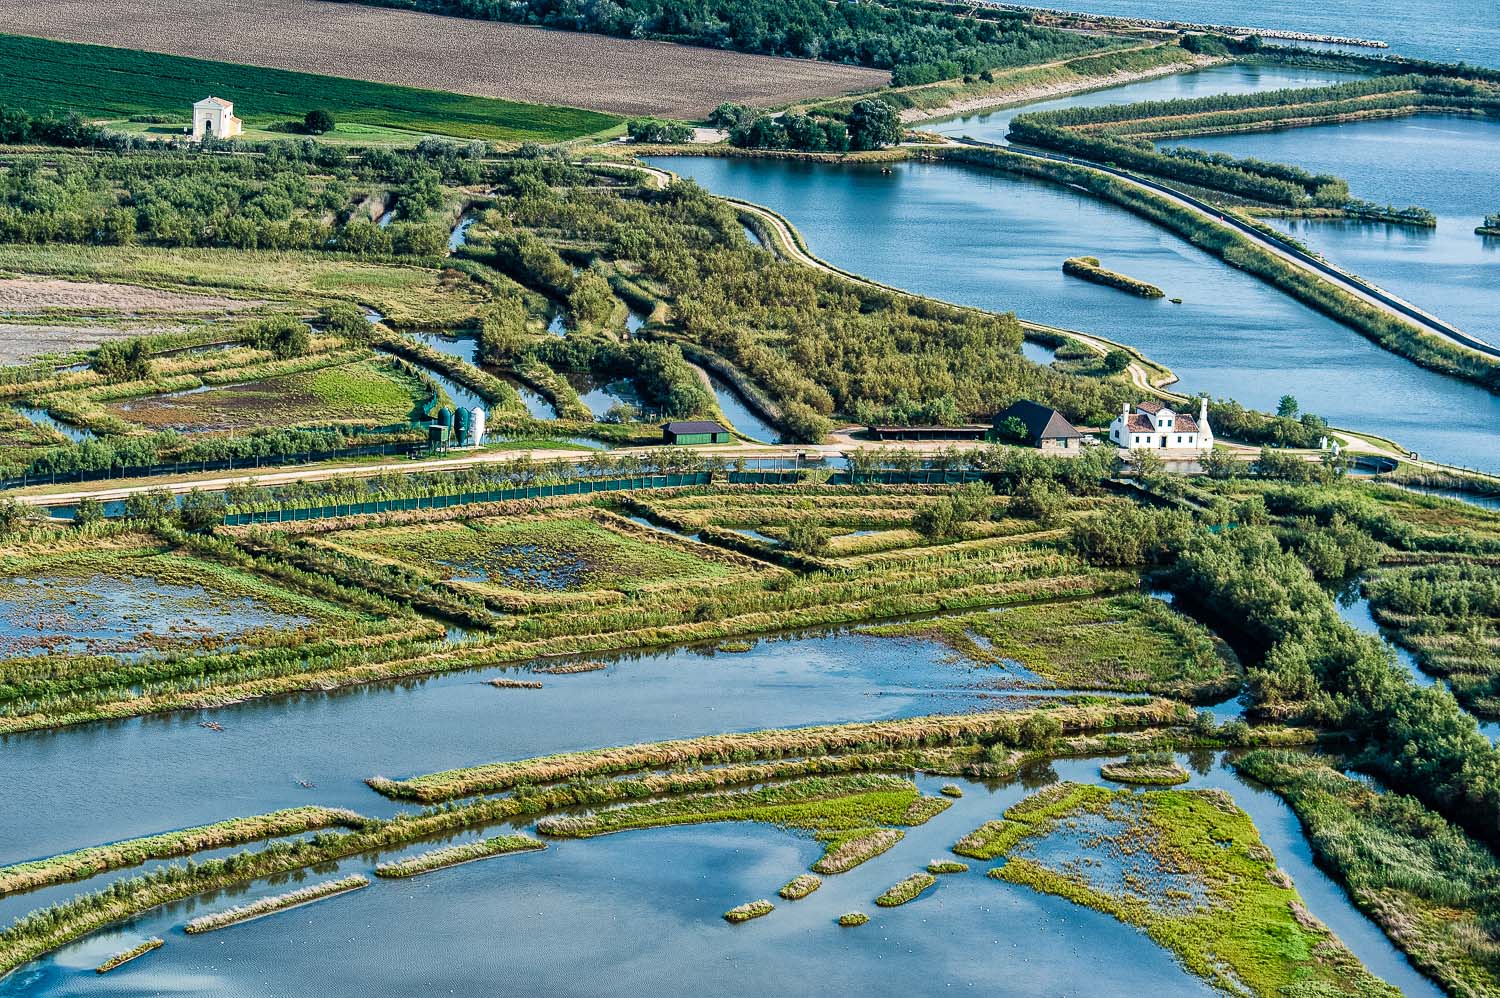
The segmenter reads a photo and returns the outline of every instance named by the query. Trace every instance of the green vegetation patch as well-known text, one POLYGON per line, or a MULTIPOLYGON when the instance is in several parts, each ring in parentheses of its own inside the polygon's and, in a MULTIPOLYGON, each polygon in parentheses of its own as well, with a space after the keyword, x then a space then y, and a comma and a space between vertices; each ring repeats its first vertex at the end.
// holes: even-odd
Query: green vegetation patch
POLYGON ((0 104, 40 112, 74 112, 91 119, 125 118, 138 115, 169 114, 190 121, 190 105, 210 93, 235 101, 237 114, 250 124, 263 126, 292 120, 299 121, 312 109, 328 110, 337 121, 385 127, 407 131, 511 142, 558 142, 611 128, 619 121, 609 115, 577 109, 526 104, 348 79, 109 47, 0 34, 0 62, 9 68, 0 82, 0 104))
POLYGON ((798 900, 806 897, 822 886, 821 878, 812 874, 801 874, 784 885, 778 892, 779 896, 789 900, 798 900))
POLYGON ((1158 790, 1143 793, 1064 783, 1055 785, 1007 809, 1006 818, 1022 828, 1006 848, 1007 863, 990 871, 989 876, 1060 896, 1138 926, 1180 958, 1189 970, 1230 993, 1279 994, 1294 992, 1388 997, 1399 992, 1370 974, 1336 937, 1309 913, 1249 819, 1221 790, 1158 790))
POLYGON ((967 872, 970 868, 967 863, 956 861, 944 861, 934 860, 927 865, 926 870, 929 874, 941 875, 967 872))
POLYGON ((723 918, 734 925, 770 914, 775 908, 774 904, 767 900, 761 899, 737 906, 724 913, 723 918))
POLYGON ((1208 698, 1233 691, 1240 683, 1240 670, 1232 652, 1203 626, 1160 601, 1136 592, 1109 597, 1066 601, 862 628, 863 633, 899 637, 926 637, 941 641, 973 663, 1005 667, 1017 674, 1017 683, 1036 683, 1025 675, 1028 671, 1053 684, 1065 687, 1159 693, 1194 698, 1208 698))
POLYGON ((887 851, 904 838, 905 833, 900 829, 883 828, 879 829, 859 829, 849 832, 824 836, 825 848, 824 854, 813 864, 812 868, 816 873, 833 874, 845 872, 866 861, 887 851))
POLYGON ((869 920, 869 916, 861 912, 849 912, 840 916, 838 920, 838 925, 845 927, 856 927, 866 924, 869 920))
POLYGON ((937 878, 930 873, 920 872, 913 874, 889 888, 877 898, 875 903, 882 907, 893 907, 908 903, 936 884, 937 878))
POLYGON ((1107 763, 1101 767, 1101 776, 1115 782, 1144 785, 1170 786, 1187 782, 1191 775, 1176 760, 1172 753, 1166 750, 1131 754, 1121 761, 1107 763))
POLYGON ((191 390, 112 403, 108 408, 118 417, 154 430, 175 430, 183 432, 230 431, 297 426, 354 423, 378 426, 407 424, 430 396, 422 382, 381 361, 363 361, 239 384, 191 390))
POLYGON ((366 876, 356 874, 340 879, 312 885, 284 894, 262 898, 245 905, 206 915, 192 920, 183 927, 187 934, 199 934, 213 931, 365 887, 371 882, 366 876))
POLYGON ((401 860, 377 865, 375 872, 377 876, 385 878, 403 878, 484 859, 521 852, 541 850, 547 848, 545 844, 529 837, 520 835, 505 835, 439 849, 401 860))
POLYGON ((1347 777, 1320 758, 1281 750, 1258 750, 1236 761, 1236 768, 1280 794, 1296 812, 1321 863, 1331 869, 1346 886, 1357 905, 1373 918, 1417 966, 1453 994, 1494 995, 1500 964, 1500 936, 1495 923, 1494 900, 1500 890, 1500 864, 1488 849, 1408 796, 1378 792, 1361 781, 1347 777))
POLYGON ((613 530, 587 515, 564 515, 548 518, 490 519, 344 532, 330 538, 341 546, 442 573, 445 578, 534 593, 606 589, 633 592, 675 582, 714 578, 729 575, 729 565, 697 556, 669 542, 633 536, 613 530))

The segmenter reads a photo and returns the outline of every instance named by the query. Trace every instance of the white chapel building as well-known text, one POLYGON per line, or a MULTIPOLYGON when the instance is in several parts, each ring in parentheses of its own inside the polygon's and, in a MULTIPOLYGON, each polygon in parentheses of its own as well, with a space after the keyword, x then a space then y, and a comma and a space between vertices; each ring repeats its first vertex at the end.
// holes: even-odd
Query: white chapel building
POLYGON ((219 138, 228 138, 239 136, 242 132, 243 121, 234 115, 232 102, 211 96, 194 103, 193 109, 192 138, 200 141, 206 134, 219 138))
POLYGON ((1213 448, 1213 436, 1207 414, 1207 398, 1200 401, 1198 417, 1177 412, 1160 402, 1153 401, 1138 403, 1133 410, 1128 403, 1124 405, 1121 415, 1110 424, 1110 440, 1122 448, 1131 449, 1143 448, 1207 452, 1213 448))

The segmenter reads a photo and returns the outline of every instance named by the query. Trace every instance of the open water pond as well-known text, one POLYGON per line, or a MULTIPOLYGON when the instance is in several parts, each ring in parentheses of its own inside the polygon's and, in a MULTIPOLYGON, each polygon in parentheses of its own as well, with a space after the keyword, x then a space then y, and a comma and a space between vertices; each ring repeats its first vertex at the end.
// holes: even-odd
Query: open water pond
POLYGON ((983 112, 978 112, 919 126, 925 129, 953 136, 966 136, 1004 145, 1011 120, 1020 114, 1074 107, 1093 107, 1149 101, 1182 99, 1223 94, 1259 93, 1278 89, 1316 87, 1366 78, 1367 74, 1286 66, 1233 64, 1154 78, 1094 91, 983 112))
POLYGON ((641 409, 643 402, 634 384, 626 378, 609 381, 602 381, 590 375, 575 372, 567 374, 567 379, 577 392, 584 405, 588 407, 596 419, 602 419, 616 406, 628 406, 641 409))
POLYGON ((764 443, 775 444, 784 442, 785 437, 780 430, 757 414, 756 410, 727 382, 711 372, 706 372, 720 410, 735 430, 753 439, 764 443))
POLYGON ((361 782, 372 775, 396 777, 497 760, 655 740, 775 727, 845 722, 1025 705, 1004 669, 973 668, 937 642, 842 633, 820 633, 759 640, 748 653, 724 653, 708 648, 676 648, 631 655, 590 657, 608 663, 606 670, 555 676, 518 669, 487 669, 250 702, 209 711, 166 714, 0 738, 9 804, 0 814, 0 864, 93 844, 301 804, 347 806, 370 814, 396 810, 361 782), (483 681, 496 675, 543 681, 540 690, 491 688, 483 681), (223 732, 200 728, 203 719, 219 723, 223 732))
MULTIPOLYGON (((1326 258, 1479 337, 1500 346, 1500 239, 1480 237, 1473 232, 1485 215, 1500 211, 1500 166, 1493 152, 1500 147, 1500 119, 1452 115, 1417 116, 1267 132, 1182 139, 1164 143, 1292 164, 1346 178, 1354 196, 1384 204, 1425 206, 1439 216, 1436 229, 1350 221, 1268 220, 1326 258)), ((1487 410, 1492 424, 1500 417, 1500 407, 1487 410)))
POLYGON ((15 409, 33 423, 54 430, 75 442, 83 442, 95 439, 95 434, 89 429, 72 425, 56 418, 44 408, 15 405, 15 409))
MULTIPOLYGON (((550 840, 548 850, 464 865, 405 881, 377 881, 368 889, 201 937, 187 937, 180 928, 191 916, 290 889, 291 884, 266 882, 162 908, 80 941, 0 982, 0 994, 145 994, 187 992, 229 995, 474 993, 473 981, 505 976, 538 993, 694 995, 740 991, 774 967, 778 978, 797 981, 797 993, 905 995, 974 987, 1000 995, 1075 994, 1206 996, 1214 993, 1141 932, 1097 911, 984 876, 988 863, 973 863, 968 873, 944 876, 915 902, 888 910, 872 905, 880 891, 947 851, 964 834, 1042 786, 1062 779, 1099 784, 1098 760, 1070 760, 1034 769, 1019 780, 1000 785, 918 778, 925 793, 935 794, 940 783, 959 782, 965 795, 892 848, 848 873, 825 878, 822 889, 746 926, 729 926, 720 917, 730 906, 773 893, 821 853, 812 838, 761 825, 721 824, 629 832, 587 840, 550 840), (150 934, 169 940, 162 949, 101 979, 91 968, 150 934), (610 967, 608 975, 580 975, 576 948, 559 942, 558 927, 589 941, 591 964, 610 967), (870 925, 842 930, 833 921, 851 909, 870 913, 870 925)), ((1196 770, 1189 787, 1222 787, 1247 812, 1314 914, 1330 926, 1373 972, 1415 997, 1439 994, 1313 864, 1295 817, 1276 797, 1243 781, 1210 752, 1182 758, 1196 770)), ((370 856, 339 863, 338 874, 371 871, 370 856)), ((336 875, 323 869, 308 882, 336 875)))
POLYGON ((799 226, 814 253, 846 269, 913 292, 1097 334, 1127 343, 1171 367, 1181 379, 1180 390, 1233 398, 1271 412, 1285 393, 1337 425, 1388 436, 1435 459, 1500 471, 1500 399, 1481 388, 1428 371, 1381 349, 1363 336, 1128 212, 1068 188, 951 164, 897 163, 888 168, 821 165, 789 160, 657 158, 652 163, 695 179, 709 190, 766 204, 799 226), (1098 256, 1108 268, 1156 284, 1186 303, 1141 298, 1063 275, 1062 261, 1083 252, 1098 256), (1433 419, 1436 412, 1464 412, 1463 419, 1433 419))

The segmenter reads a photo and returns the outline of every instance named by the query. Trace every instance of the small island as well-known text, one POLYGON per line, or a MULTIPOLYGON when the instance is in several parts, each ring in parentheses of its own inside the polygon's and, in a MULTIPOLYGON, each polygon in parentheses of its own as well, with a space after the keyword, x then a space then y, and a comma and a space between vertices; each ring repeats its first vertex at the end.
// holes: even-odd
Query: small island
POLYGON ((1500 237, 1500 213, 1486 215, 1482 224, 1475 229, 1476 234, 1484 236, 1500 237))
POLYGON ((1146 298, 1160 298, 1165 296, 1163 290, 1156 286, 1102 268, 1098 259, 1094 257, 1074 257, 1063 261, 1063 273, 1099 284, 1120 289, 1146 298))

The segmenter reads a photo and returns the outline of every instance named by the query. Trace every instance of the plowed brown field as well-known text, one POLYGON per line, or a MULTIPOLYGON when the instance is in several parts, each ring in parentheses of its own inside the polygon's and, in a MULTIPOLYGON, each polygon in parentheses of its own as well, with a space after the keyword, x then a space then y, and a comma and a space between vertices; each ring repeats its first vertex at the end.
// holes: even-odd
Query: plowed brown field
POLYGON ((528 102, 574 106, 627 115, 699 116, 726 100, 766 105, 872 89, 889 82, 885 72, 827 63, 757 56, 657 42, 620 39, 317 0, 124 0, 108 4, 93 0, 0 0, 0 32, 106 45, 528 102))

